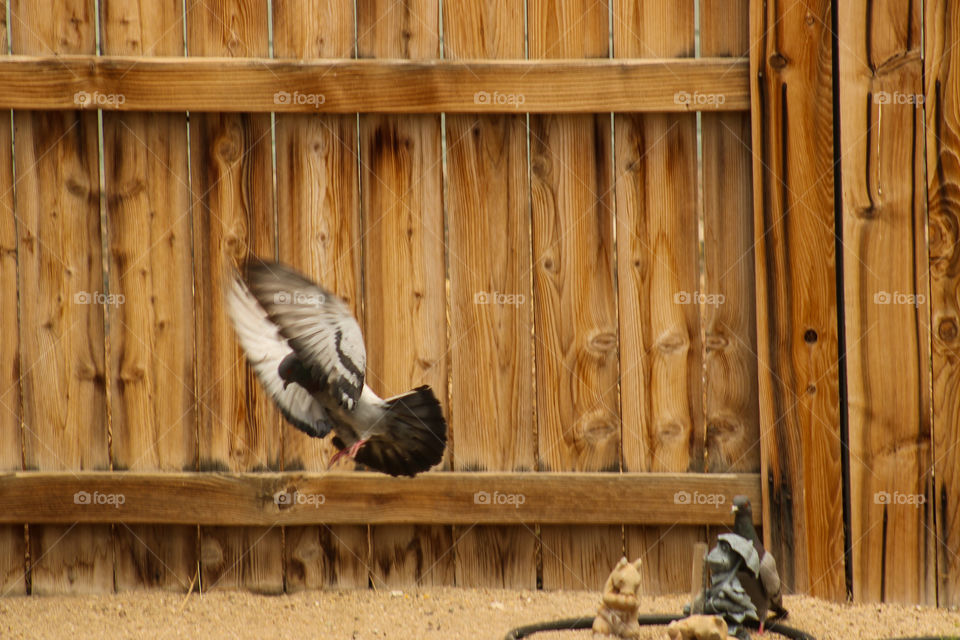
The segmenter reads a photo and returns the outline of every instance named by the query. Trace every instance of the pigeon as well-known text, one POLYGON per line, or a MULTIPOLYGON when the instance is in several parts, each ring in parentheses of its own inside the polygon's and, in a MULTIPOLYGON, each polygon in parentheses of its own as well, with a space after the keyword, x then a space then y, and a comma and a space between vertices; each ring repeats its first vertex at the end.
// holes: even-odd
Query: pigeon
POLYGON ((429 385, 383 400, 364 382, 366 353, 360 328, 345 302, 285 264, 250 259, 240 272, 234 271, 226 292, 227 311, 250 366, 287 421, 307 435, 322 438, 333 432, 332 442, 338 449, 330 464, 345 456, 378 471, 395 476, 414 476, 440 462, 445 449, 447 426, 440 404, 429 385))
POLYGON ((785 617, 788 613, 782 604, 781 582, 773 555, 766 551, 754 527, 751 503, 746 496, 739 495, 734 498, 732 511, 735 515, 734 532, 752 543, 759 557, 759 566, 757 571, 745 566, 737 573, 740 581, 756 608, 760 624, 759 630, 762 635, 768 611, 772 609, 776 619, 785 617))

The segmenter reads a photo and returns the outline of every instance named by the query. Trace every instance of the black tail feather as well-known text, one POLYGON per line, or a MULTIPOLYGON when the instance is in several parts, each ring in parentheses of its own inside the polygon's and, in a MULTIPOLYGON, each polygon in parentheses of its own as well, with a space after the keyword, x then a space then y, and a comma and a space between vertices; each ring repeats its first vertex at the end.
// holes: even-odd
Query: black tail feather
POLYGON ((356 456, 357 461, 371 468, 394 476, 405 475, 411 477, 432 467, 442 460, 446 443, 447 427, 440 403, 429 386, 421 386, 407 393, 387 399, 387 427, 382 434, 369 438, 366 444, 361 447, 356 456))

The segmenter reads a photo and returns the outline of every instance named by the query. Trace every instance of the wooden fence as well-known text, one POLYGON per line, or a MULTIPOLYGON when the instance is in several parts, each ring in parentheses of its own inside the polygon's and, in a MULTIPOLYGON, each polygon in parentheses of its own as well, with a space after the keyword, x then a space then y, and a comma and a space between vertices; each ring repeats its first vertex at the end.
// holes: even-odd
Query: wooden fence
POLYGON ((737 492, 751 495, 789 589, 828 598, 960 604, 960 328, 960 138, 960 10, 944 0, 920 2, 668 0, 402 0, 156 0, 0 0, 0 105, 11 117, 0 129, 0 479, 0 586, 4 594, 241 588, 265 592, 413 584, 596 589, 620 555, 641 556, 647 592, 688 591, 693 542, 709 541, 730 522, 728 503, 737 492), (451 439, 443 468, 412 480, 325 467, 333 448, 286 426, 245 365, 223 310, 221 291, 227 268, 251 254, 280 259, 309 273, 348 301, 365 331, 370 386, 385 395, 427 383, 443 395, 451 439))

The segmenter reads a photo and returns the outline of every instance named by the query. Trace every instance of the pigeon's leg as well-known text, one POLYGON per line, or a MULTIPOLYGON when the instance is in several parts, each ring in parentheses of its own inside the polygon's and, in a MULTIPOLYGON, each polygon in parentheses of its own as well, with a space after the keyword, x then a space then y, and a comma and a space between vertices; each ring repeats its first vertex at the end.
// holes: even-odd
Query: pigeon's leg
POLYGON ((330 468, 343 457, 347 457, 353 459, 356 455, 360 447, 368 441, 365 438, 356 442, 348 448, 342 449, 332 456, 328 464, 328 469, 330 468))
POLYGON ((762 619, 759 623, 759 634, 762 635, 764 634, 764 622, 762 619))

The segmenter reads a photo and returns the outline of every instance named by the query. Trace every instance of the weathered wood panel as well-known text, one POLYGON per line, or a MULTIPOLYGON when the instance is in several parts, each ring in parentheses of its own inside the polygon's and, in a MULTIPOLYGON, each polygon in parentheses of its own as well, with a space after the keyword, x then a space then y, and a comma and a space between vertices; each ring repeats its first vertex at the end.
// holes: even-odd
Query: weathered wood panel
POLYGON ((929 381, 928 289, 925 246, 926 222, 923 182, 921 11, 920 2, 867 2, 863 0, 842 3, 838 13, 840 134, 842 154, 843 248, 847 392, 850 455, 849 478, 854 598, 861 601, 936 602, 936 584, 929 381))
MULTIPOLYGON (((118 110, 245 112, 418 113, 484 112, 689 111, 691 106, 674 100, 675 92, 715 91, 730 96, 723 104, 702 104, 705 110, 747 110, 749 100, 746 62, 725 60, 610 61, 606 60, 512 61, 366 60, 275 60, 255 57, 251 59, 186 59, 142 60, 138 58, 58 57, 14 57, 0 67, 0 86, 18 86, 18 92, 0 92, 0 108, 62 109, 73 106, 73 93, 82 90, 107 94, 124 91, 125 101, 103 107, 118 110), (491 86, 499 87, 500 95, 524 93, 522 106, 488 91, 491 86), (277 91, 286 91, 284 99, 276 98, 277 91), (487 92, 484 100, 478 100, 477 92, 487 92), (321 94, 324 102, 309 98, 321 94)), ((239 41, 233 46, 243 55, 239 41)))
MULTIPOLYGON (((19 325, 18 321, 17 260, 17 227, 14 209, 13 189, 14 183, 12 156, 13 152, 9 111, 0 111, 0 324, 3 328, 0 338, 0 470, 13 471, 22 469, 22 452, 19 325)), ((0 596, 26 594, 25 564, 26 556, 24 529, 23 525, 0 526, 0 596)), ((6 54, 7 42, 6 0, 0 0, 0 55, 6 54)))
MULTIPOLYGON (((703 392, 703 344, 700 337, 697 196, 696 115, 618 115, 615 120, 615 160, 621 352, 620 368, 623 421, 623 468, 632 471, 701 471, 704 463, 703 392)), ((619 2, 614 5, 614 52, 619 57, 694 56, 694 2, 675 3, 619 2)), ((651 592, 689 591, 692 544, 705 539, 703 528, 630 527, 625 530, 628 557, 642 557, 645 586, 651 592)))
POLYGON ((960 8, 954 3, 939 0, 925 3, 924 30, 924 104, 926 120, 926 163, 930 276, 933 377, 933 460, 935 479, 934 498, 937 544, 938 601, 941 607, 960 607, 960 434, 960 255, 960 94, 960 8))
MULTIPOLYGON (((594 115, 530 116, 531 207, 532 215, 538 469, 551 471, 620 470, 616 305, 610 119, 609 114, 594 115)), ((528 4, 528 38, 530 59, 609 56, 608 2, 537 0, 528 4)), ((599 589, 623 551, 620 527, 545 527, 541 527, 543 588, 599 589)))
POLYGON ((351 471, 323 473, 93 472, 30 472, 0 473, 0 496, 6 508, 0 513, 0 524, 26 519, 38 522, 155 522, 235 525, 345 523, 507 524, 545 522, 554 524, 636 522, 691 524, 718 524, 729 521, 729 511, 707 504, 682 504, 671 499, 678 488, 691 492, 717 491, 728 507, 737 493, 760 500, 760 477, 756 474, 694 474, 690 473, 622 474, 599 472, 530 473, 522 472, 451 472, 420 474, 416 479, 394 478, 375 472, 351 471), (72 501, 72 493, 82 486, 105 493, 123 493, 127 498, 120 509, 107 502, 81 506, 72 501), (269 498, 279 491, 300 494, 295 504, 278 504, 269 498), (486 504, 472 499, 479 490, 491 493, 486 504), (525 499, 510 500, 511 494, 521 494, 525 499))
POLYGON ((757 309, 757 330, 761 433, 761 473, 765 482, 763 507, 766 547, 775 555, 786 590, 839 600, 845 598, 843 526, 836 275, 834 227, 833 107, 830 3, 824 0, 788 4, 751 2, 751 78, 754 83, 752 111, 757 309))
MULTIPOLYGON (((360 226, 357 125, 357 115, 277 114, 275 119, 279 258, 315 278, 326 288, 345 299, 356 316, 361 319, 360 226)), ((366 526, 337 525, 317 527, 287 527, 284 536, 286 591, 327 587, 367 587, 369 559, 366 526)), ((325 3, 320 7, 309 0, 273 3, 274 56, 282 60, 324 57, 349 58, 355 53, 353 0, 325 3)), ((328 440, 314 440, 285 423, 283 429, 283 461, 285 470, 323 471, 336 449, 328 440)), ((353 463, 345 459, 337 467, 352 468, 353 463)))
MULTIPOLYGON (((703 300, 705 425, 707 469, 711 471, 760 471, 759 407, 757 396, 757 362, 752 181, 750 114, 702 113, 702 123, 704 262, 704 296, 703 300)), ((707 0, 701 4, 701 56, 747 57, 749 51, 749 5, 741 0, 707 0)))
MULTIPOLYGON (((191 169, 193 198, 196 364, 198 414, 199 466, 201 470, 279 470, 281 459, 280 417, 245 362, 223 308, 223 288, 231 269, 251 254, 268 259, 274 257, 275 245, 270 118, 265 114, 190 114, 191 169)), ((201 588, 243 588, 265 592, 280 592, 283 586, 281 529, 275 527, 242 529, 201 528, 201 588)), ((187 45, 190 56, 264 56, 268 53, 266 3, 261 0, 219 0, 187 6, 187 45)))
MULTIPOLYGON (((108 251, 109 287, 117 302, 107 305, 110 361, 112 462, 113 469, 182 471, 196 468, 196 427, 194 399, 193 278, 186 114, 103 112, 103 129, 108 251)), ((158 588, 187 590, 196 571, 196 527, 119 526, 115 527, 115 579, 117 589, 158 588)), ((135 0, 106 0, 101 4, 102 46, 104 55, 178 55, 184 52, 181 3, 171 0, 146 7, 135 0)))
MULTIPOLYGON (((58 470, 109 469, 104 328, 103 272, 101 262, 97 118, 94 112, 69 111, 36 113, 19 111, 14 113, 15 164, 18 182, 16 207, 20 302, 20 349, 24 461, 27 469, 58 470)), ((39 526, 29 528, 33 594, 102 592, 112 590, 114 566, 109 525, 39 526)), ((73 0, 66 2, 26 2, 18 0, 11 3, 13 52, 21 54, 42 55, 95 52, 95 17, 93 0, 73 0)))
MULTIPOLYGON (((364 332, 367 351, 367 382, 377 393, 387 396, 405 392, 416 385, 429 384, 442 400, 449 419, 447 396, 448 370, 440 118, 436 116, 381 116, 361 115, 359 123, 364 283, 364 332)), ((451 527, 413 526, 371 528, 373 581, 375 585, 451 584, 454 580, 453 544, 451 527)), ((439 3, 435 0, 411 0, 400 4, 389 0, 366 0, 357 3, 358 57, 385 57, 421 60, 439 57, 439 3)))
MULTIPOLYGON (((450 115, 446 118, 447 170, 448 259, 450 272, 451 368, 452 389, 451 424, 455 435, 454 468, 465 470, 532 470, 534 466, 534 417, 530 210, 525 115, 450 115)), ((533 527, 487 527, 478 525, 456 533, 456 585, 473 587, 536 588, 536 537, 533 527)), ((523 5, 511 0, 495 0, 485 3, 454 3, 444 6, 445 56, 452 58, 523 58, 525 37, 523 5)))

